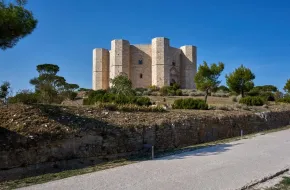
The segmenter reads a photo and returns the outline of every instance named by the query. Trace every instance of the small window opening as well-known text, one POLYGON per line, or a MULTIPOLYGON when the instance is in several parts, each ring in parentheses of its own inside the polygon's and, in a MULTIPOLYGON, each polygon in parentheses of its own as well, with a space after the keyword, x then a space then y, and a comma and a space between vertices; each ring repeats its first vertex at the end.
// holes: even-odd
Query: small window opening
POLYGON ((172 62, 172 65, 175 66, 177 64, 174 62, 172 62))
POLYGON ((143 78, 143 74, 140 74, 140 78, 143 78))
POLYGON ((139 60, 138 63, 141 64, 144 62, 141 60, 139 60))

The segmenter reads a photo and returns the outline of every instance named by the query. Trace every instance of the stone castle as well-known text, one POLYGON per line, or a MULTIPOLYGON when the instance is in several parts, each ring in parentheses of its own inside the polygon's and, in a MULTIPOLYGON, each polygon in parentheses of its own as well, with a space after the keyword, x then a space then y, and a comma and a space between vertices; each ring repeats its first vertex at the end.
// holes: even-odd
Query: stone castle
POLYGON ((110 87, 110 79, 115 77, 122 73, 126 74, 132 82, 133 88, 146 87, 153 85, 160 87, 177 83, 184 89, 195 89, 194 78, 197 69, 196 65, 197 59, 195 46, 187 45, 179 48, 171 47, 169 39, 162 37, 152 39, 152 44, 146 44, 130 45, 129 41, 125 40, 115 40, 111 41, 111 51, 103 48, 97 48, 93 50, 93 90, 106 89, 110 87))

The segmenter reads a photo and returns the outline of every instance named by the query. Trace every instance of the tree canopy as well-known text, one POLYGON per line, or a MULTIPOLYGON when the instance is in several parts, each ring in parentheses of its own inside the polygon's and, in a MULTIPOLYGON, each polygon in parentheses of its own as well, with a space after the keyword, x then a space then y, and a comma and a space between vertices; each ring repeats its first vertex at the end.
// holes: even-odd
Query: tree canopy
POLYGON ((6 81, 4 82, 3 83, 0 87, 0 99, 6 99, 9 93, 10 85, 10 83, 6 81))
POLYGON ((266 92, 277 92, 278 90, 279 89, 275 86, 273 85, 265 85, 261 86, 256 86, 252 89, 255 90, 266 92))
POLYGON ((129 96, 134 95, 134 92, 132 88, 132 83, 128 77, 125 73, 121 73, 121 74, 114 78, 115 79, 110 79, 110 81, 112 84, 111 90, 112 92, 117 94, 118 95, 122 95, 129 96))
POLYGON ((228 75, 226 75, 226 81, 227 85, 231 91, 235 92, 242 95, 243 98, 246 91, 247 92, 251 90, 254 86, 253 80, 255 79, 255 75, 252 73, 250 69, 245 67, 242 65, 234 71, 228 75))
POLYGON ((14 3, 5 3, 5 1, 4 0, 0 0, 0 48, 4 50, 8 48, 11 48, 15 46, 18 42, 21 39, 32 33, 33 31, 36 27, 38 22, 34 17, 32 12, 24 8, 27 2, 27 0, 18 0, 14 3))
POLYGON ((206 92, 205 98, 205 102, 207 102, 207 97, 209 93, 209 92, 213 92, 217 90, 218 86, 219 85, 221 81, 218 80, 221 74, 221 73, 224 69, 224 64, 221 62, 217 63, 219 64, 214 63, 211 65, 210 66, 204 61, 202 65, 199 66, 198 71, 195 76, 194 79, 197 89, 206 92))
POLYGON ((36 68, 40 76, 34 78, 30 80, 30 84, 34 85, 35 87, 35 92, 40 96, 40 100, 44 103, 50 103, 59 101, 65 98, 73 99, 77 94, 74 91, 80 87, 76 84, 71 84, 67 83, 64 77, 56 75, 59 71, 59 66, 52 64, 42 64, 37 66, 36 68))
POLYGON ((285 88, 283 88, 286 93, 290 93, 290 79, 288 79, 284 87, 285 88))

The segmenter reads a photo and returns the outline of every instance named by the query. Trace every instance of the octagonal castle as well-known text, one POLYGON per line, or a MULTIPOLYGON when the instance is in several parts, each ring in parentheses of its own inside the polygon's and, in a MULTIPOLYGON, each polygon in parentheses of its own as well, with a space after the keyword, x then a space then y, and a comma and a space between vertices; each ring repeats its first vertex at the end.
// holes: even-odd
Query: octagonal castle
POLYGON ((159 87, 172 85, 174 83, 180 84, 183 89, 195 89, 194 78, 197 69, 196 64, 197 60, 196 51, 197 51, 195 46, 187 45, 179 48, 171 47, 169 39, 162 37, 153 38, 151 44, 146 44, 130 45, 129 41, 120 39, 111 41, 111 51, 103 48, 97 48, 93 50, 93 90, 104 89, 109 88, 110 79, 115 77, 122 73, 126 74, 132 82, 133 89, 141 87, 147 88, 151 85, 155 85, 159 87))

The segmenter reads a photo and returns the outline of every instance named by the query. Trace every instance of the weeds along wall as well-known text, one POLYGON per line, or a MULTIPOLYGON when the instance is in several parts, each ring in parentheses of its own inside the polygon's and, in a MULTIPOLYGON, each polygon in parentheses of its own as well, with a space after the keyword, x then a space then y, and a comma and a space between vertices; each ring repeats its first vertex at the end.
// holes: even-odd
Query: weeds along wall
POLYGON ((121 158, 125 158, 134 155, 140 155, 148 153, 148 149, 144 148, 144 144, 154 145, 156 151, 164 151, 196 144, 232 137, 239 136, 242 128, 244 134, 248 134, 265 130, 272 129, 288 125, 290 117, 290 111, 255 113, 228 115, 221 115, 200 117, 181 114, 176 116, 179 120, 173 121, 169 118, 159 123, 152 125, 121 126, 115 126, 107 123, 95 122, 88 122, 79 133, 66 136, 59 140, 46 140, 38 141, 12 133, 4 132, 3 140, 0 152, 0 181, 43 173, 57 171, 64 169, 80 168, 105 161, 121 158))

